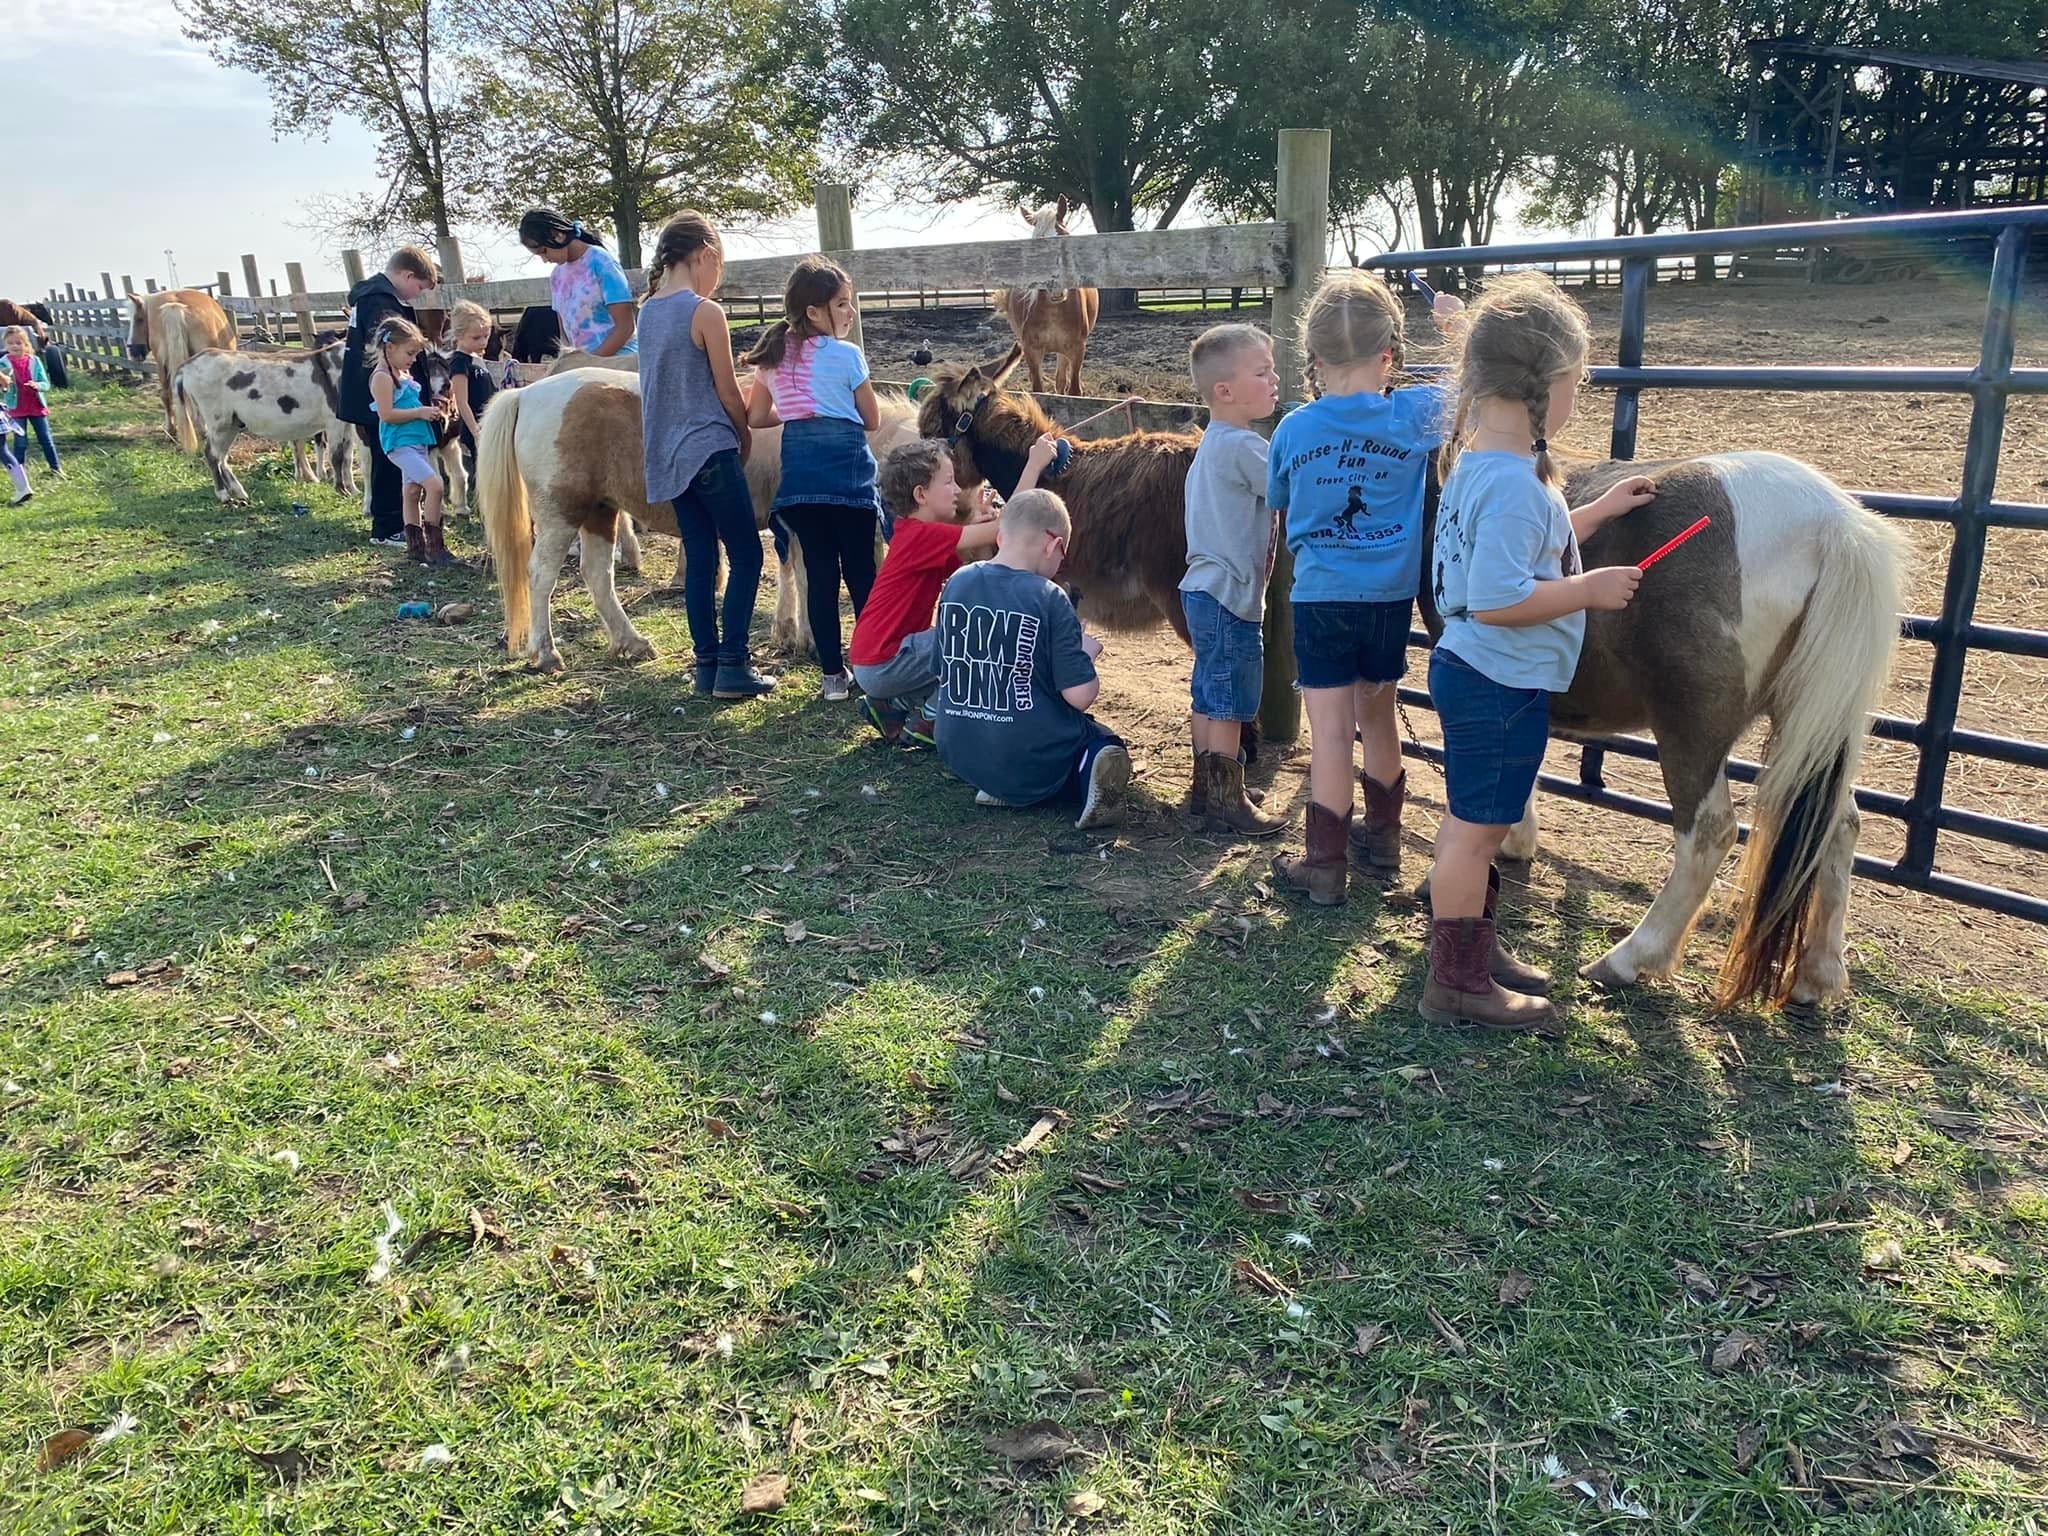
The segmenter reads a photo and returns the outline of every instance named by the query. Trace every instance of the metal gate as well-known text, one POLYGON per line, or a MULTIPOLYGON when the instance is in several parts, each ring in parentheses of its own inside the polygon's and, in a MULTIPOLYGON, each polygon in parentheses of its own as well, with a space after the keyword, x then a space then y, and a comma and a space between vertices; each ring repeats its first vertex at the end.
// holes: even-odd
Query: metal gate
MULTIPOLYGON (((1958 753, 2048 773, 2048 743, 1956 727, 1966 663, 1973 649, 2048 660, 2048 631, 1977 624, 1974 616, 1990 529, 2048 530, 2048 505, 1997 501, 1994 494, 2009 396, 2048 394, 2048 368, 2014 369, 2015 323, 2029 240, 2048 231, 2048 206, 1980 212, 1934 213, 1612 238, 1388 253, 1362 265, 1395 273, 1422 268, 1540 266, 1561 262, 1619 262, 1622 282, 1618 366, 1592 368, 1592 381, 1616 389, 1610 452, 1616 460, 1635 457, 1640 391, 1646 388, 1963 394, 1972 402, 1960 490, 1953 496, 1855 492, 1866 505, 1886 516, 1951 524, 1953 531, 1941 614, 1901 618, 1904 637, 1933 646, 1933 663, 1923 719, 1875 715, 1872 735, 1917 749, 1917 768, 1910 796, 1856 787, 1860 810, 1904 822, 1905 850, 1895 863, 1859 853, 1857 874, 2012 916, 2048 923, 2048 900, 1935 871, 1938 835, 1946 831, 2048 855, 2048 825, 1953 808, 1943 802, 1950 761, 1958 753), (1872 247, 1917 248, 1950 271, 1959 249, 1990 250, 1987 303, 1976 367, 1642 366, 1649 294, 1659 262, 1818 248, 1872 247)), ((1669 804, 1608 789, 1601 772, 1607 752, 1654 761, 1656 747, 1644 736, 1594 738, 1583 746, 1577 780, 1545 772, 1541 786, 1565 797, 1669 823, 1669 804)), ((1737 759, 1727 765, 1731 780, 1754 783, 1760 765, 1737 759)), ((1438 749, 1409 741, 1408 754, 1437 760, 1438 749)), ((1428 707, 1426 692, 1403 688, 1403 701, 1428 707)))

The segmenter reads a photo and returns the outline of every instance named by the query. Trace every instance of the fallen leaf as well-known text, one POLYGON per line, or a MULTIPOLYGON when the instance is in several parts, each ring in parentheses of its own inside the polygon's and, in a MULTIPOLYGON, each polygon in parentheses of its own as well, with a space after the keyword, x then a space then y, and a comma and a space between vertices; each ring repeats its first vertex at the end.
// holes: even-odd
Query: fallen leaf
POLYGON ((1353 1352, 1361 1358, 1368 1356, 1372 1351, 1385 1337, 1385 1330, 1382 1325, 1375 1323, 1355 1325, 1353 1352))
POLYGON ((1790 1331, 1794 1343, 1801 1347, 1810 1347, 1826 1332, 1827 1324, 1819 1320, 1804 1320, 1791 1324, 1790 1331))
POLYGON ((1709 1369, 1715 1374, 1726 1374, 1739 1368, 1750 1369, 1761 1365, 1766 1357, 1766 1351, 1762 1341, 1752 1334, 1737 1328, 1716 1343, 1709 1360, 1709 1369))
POLYGON ((1689 1261, 1679 1260, 1675 1266, 1677 1275, 1685 1291, 1695 1300, 1703 1303, 1716 1300, 1719 1296, 1719 1286, 1713 1276, 1700 1266, 1689 1261))
POLYGON ((742 1514, 755 1514, 770 1513, 781 1510, 787 1502, 791 1482, 787 1475, 775 1473, 763 1473, 749 1480, 742 1490, 741 1509, 742 1514))
POLYGON ((1902 1167, 1912 1157, 1914 1150, 1912 1143, 1904 1138, 1900 1138, 1893 1147, 1890 1160, 1894 1168, 1902 1167))
POLYGON ((792 945, 801 944, 808 936, 807 925, 802 919, 792 921, 785 925, 782 931, 785 942, 792 945))
POLYGON ((1057 1110, 1049 1110, 1040 1117, 1021 1139, 1006 1151, 1005 1157, 1015 1157, 1030 1153, 1040 1145, 1057 1129, 1065 1124, 1068 1118, 1066 1114, 1057 1110))
POLYGON ((1908 1457, 1930 1460, 1935 1459, 1935 1450, 1930 1440, 1917 1428, 1902 1421, 1893 1421, 1879 1427, 1876 1444, 1879 1454, 1888 1459, 1908 1457))
POLYGON ((74 1428, 62 1431, 45 1441, 37 1463, 37 1470, 41 1472, 50 1471, 70 1460, 92 1443, 95 1437, 92 1431, 74 1428))
POLYGON ((1289 1196, 1277 1193, 1262 1193, 1241 1189, 1233 1190, 1233 1197, 1241 1207, 1254 1214, 1265 1215, 1287 1215, 1293 1207, 1289 1196))
POLYGON ((340 898, 340 909, 345 912, 354 912, 367 907, 370 899, 367 892, 356 890, 347 893, 340 898))
POLYGON ((105 986, 109 988, 121 988, 137 985, 141 979, 139 974, 132 970, 119 970, 107 974, 103 979, 105 986))
POLYGON ((1902 1247, 1898 1239, 1887 1239, 1865 1253, 1863 1264, 1866 1272, 1881 1274, 1895 1274, 1903 1269, 1905 1260, 1902 1247))
POLYGON ((1729 1286, 1727 1295, 1732 1299, 1740 1300, 1753 1309, 1761 1310, 1775 1304, 1786 1276, 1778 1273, 1755 1273, 1740 1277, 1729 1286))
POLYGON ((1397 1433, 1402 1444, 1414 1445, 1419 1440, 1426 1429, 1431 1405, 1427 1399, 1417 1396, 1404 1398, 1402 1418, 1397 1433))
POLYGON ((708 1116, 704 1123, 706 1132, 714 1138, 727 1141, 738 1141, 742 1139, 741 1135, 723 1119, 715 1116, 708 1116))
POLYGON ((1291 1288, 1256 1262, 1248 1258, 1238 1258, 1232 1262, 1233 1273, 1257 1290, 1274 1297, 1292 1297, 1294 1293, 1291 1288))
POLYGON ((483 968, 491 964, 496 957, 495 951, 487 947, 478 947, 463 952, 459 958, 460 968, 467 970, 474 970, 483 968))
POLYGON ((1412 1163, 1412 1159, 1402 1158, 1386 1166, 1381 1173, 1382 1178, 1389 1179, 1394 1178, 1408 1170, 1412 1163))
POLYGON ((1737 1470, 1745 1470, 1752 1464, 1765 1439, 1765 1432, 1760 1425, 1746 1425, 1738 1432, 1735 1442, 1733 1464, 1737 1470))
POLYGON ((885 1378, 891 1373, 891 1365, 886 1359, 870 1359, 859 1362, 856 1369, 862 1373, 875 1378, 885 1378))
POLYGON ((1066 1429, 1048 1418, 986 1436, 983 1443, 986 1449, 1002 1459, 1021 1464, 1040 1463, 1058 1463, 1076 1450, 1076 1442, 1066 1429))
POLYGON ((1973 1253, 1965 1253, 1957 1256, 1956 1263, 1959 1268, 1998 1277, 2010 1276, 2014 1271, 2013 1266, 2006 1262, 1993 1256, 1973 1253))
POLYGON ((1533 1290, 1533 1282, 1519 1270, 1511 1269, 1503 1274, 1499 1283, 1497 1295, 1499 1303, 1504 1306, 1519 1306, 1526 1302, 1533 1290))
POLYGON ((471 1208, 467 1216, 473 1248, 487 1244, 502 1248, 511 1246, 512 1240, 508 1232, 504 1229, 496 1212, 490 1207, 471 1208))
POLYGON ((1081 1490, 1067 1496, 1063 1504, 1063 1511, 1068 1517, 1078 1519, 1091 1518, 1106 1509, 1106 1500, 1099 1494, 1091 1490, 1081 1490))
POLYGON ((264 1451, 243 1447, 243 1453, 252 1461, 270 1473, 282 1484, 294 1484, 303 1480, 312 1469, 310 1459, 298 1447, 287 1447, 270 1451, 264 1451))
POLYGON ((999 1081, 995 1085, 994 1095, 999 1102, 1009 1105, 1015 1105, 1020 1102, 1019 1097, 999 1081))

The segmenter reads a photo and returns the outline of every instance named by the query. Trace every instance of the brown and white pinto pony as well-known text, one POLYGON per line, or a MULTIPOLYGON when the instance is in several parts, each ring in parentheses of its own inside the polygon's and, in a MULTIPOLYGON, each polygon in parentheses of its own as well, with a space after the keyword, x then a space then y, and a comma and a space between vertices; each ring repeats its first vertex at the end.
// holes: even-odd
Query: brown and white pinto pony
POLYGON ((136 360, 154 357, 166 434, 176 441, 179 436, 172 395, 173 380, 187 361, 208 348, 231 352, 238 348, 234 320, 209 294, 193 289, 174 289, 148 294, 129 294, 132 310, 128 352, 136 360))
MULTIPOLYGON (((1606 984, 1669 974, 1738 831, 1723 767, 1737 740, 1757 718, 1772 721, 1734 928, 1716 999, 1724 1009, 1752 999, 1812 1005, 1845 989, 1845 919, 1859 820, 1852 793, 1870 713, 1886 681, 1897 635, 1903 546, 1894 530, 1810 466, 1772 453, 1733 453, 1651 464, 1614 462, 1580 467, 1569 475, 1568 500, 1583 505, 1624 474, 1653 474, 1658 499, 1597 532, 1582 551, 1587 567, 1635 562, 1703 514, 1711 526, 1647 575, 1629 609, 1590 615, 1574 686, 1552 704, 1552 726, 1567 735, 1648 729, 1656 740, 1677 836, 1673 873, 1637 928, 1582 972, 1606 984)), ((1075 529, 1064 578, 1079 590, 1083 615, 1112 628, 1168 619, 1186 641, 1176 587, 1185 570, 1184 477, 1199 439, 1189 434, 1145 433, 1073 445, 1069 468, 1046 483, 1067 500, 1075 529)), ((939 370, 920 413, 923 435, 951 437, 959 479, 1012 488, 1029 442, 1053 425, 1036 402, 1007 393, 981 368, 939 370)), ((1505 851, 1520 859, 1537 851, 1534 802, 1505 851)), ((1425 623, 1439 631, 1431 578, 1419 583, 1425 623)), ((1431 547, 1435 501, 1433 483, 1421 547, 1431 547)))
MULTIPOLYGON (((564 669, 551 633, 549 603, 562 564, 579 533, 583 541, 581 571, 617 659, 637 662, 655 654, 618 603, 613 577, 613 545, 636 539, 632 523, 675 538, 678 531, 672 504, 646 501, 642 451, 640 381, 635 371, 592 368, 557 374, 496 396, 481 421, 475 491, 505 607, 508 649, 547 673, 564 669)), ((780 474, 780 428, 754 431, 745 475, 763 528, 780 474)), ((909 402, 884 394, 880 427, 868 436, 879 457, 915 433, 909 402)), ((777 605, 778 640, 787 611, 793 627, 804 611, 793 570, 783 567, 777 605)), ((683 584, 685 558, 679 548, 675 586, 683 584)))
MULTIPOLYGON (((1042 360, 1047 353, 1056 355, 1055 392, 1072 396, 1082 394, 1082 368, 1088 340, 1098 317, 1100 298, 1095 288, 1055 289, 1002 289, 992 296, 995 309, 1007 319, 1017 339, 1011 352, 997 369, 1000 373, 1021 358, 1027 365, 1032 391, 1043 391, 1042 360)), ((1069 201, 1064 195, 1034 210, 1020 207, 1020 214, 1036 239, 1065 236, 1069 201)))

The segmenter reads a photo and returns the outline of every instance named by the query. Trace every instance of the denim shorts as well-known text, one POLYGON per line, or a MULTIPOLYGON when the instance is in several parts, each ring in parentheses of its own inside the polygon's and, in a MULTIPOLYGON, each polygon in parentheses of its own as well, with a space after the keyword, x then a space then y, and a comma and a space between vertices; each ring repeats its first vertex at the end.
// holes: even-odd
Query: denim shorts
POLYGON ((1264 660, 1262 627, 1236 615, 1207 592, 1183 590, 1180 594, 1194 654, 1191 689, 1193 711, 1213 720, 1240 723, 1258 718, 1263 684, 1264 660))
POLYGON ((1301 602, 1293 605, 1293 638, 1298 684, 1305 689, 1335 689, 1358 683, 1381 684, 1397 681, 1404 675, 1412 600, 1388 602, 1301 602))
POLYGON ((1428 678, 1432 702, 1439 716, 1444 743, 1448 806, 1453 817, 1476 826, 1510 826, 1520 821, 1533 792, 1548 742, 1550 694, 1545 690, 1509 688, 1495 682, 1440 646, 1431 653, 1428 678))

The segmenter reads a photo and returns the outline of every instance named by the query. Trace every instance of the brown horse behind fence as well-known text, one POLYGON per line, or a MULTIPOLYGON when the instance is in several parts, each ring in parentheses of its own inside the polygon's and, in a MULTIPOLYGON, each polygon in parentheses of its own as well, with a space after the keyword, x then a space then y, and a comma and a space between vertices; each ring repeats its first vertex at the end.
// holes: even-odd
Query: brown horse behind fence
POLYGON ((176 289, 143 295, 129 294, 133 309, 129 342, 130 356, 138 360, 154 357, 166 434, 176 441, 179 435, 171 385, 183 364, 206 349, 237 350, 237 335, 234 320, 211 295, 195 289, 176 289))
MULTIPOLYGON (((1097 320, 1100 298, 1096 288, 999 290, 992 298, 996 308, 1008 321, 1017 339, 1013 349, 997 370, 1002 373, 1021 358, 1026 364, 1034 393, 1043 390, 1042 358, 1049 353, 1056 356, 1056 392, 1077 397, 1082 393, 1082 369, 1088 338, 1097 320)), ((1035 210, 1019 209, 1035 239, 1065 236, 1068 199, 1063 196, 1035 210)))

